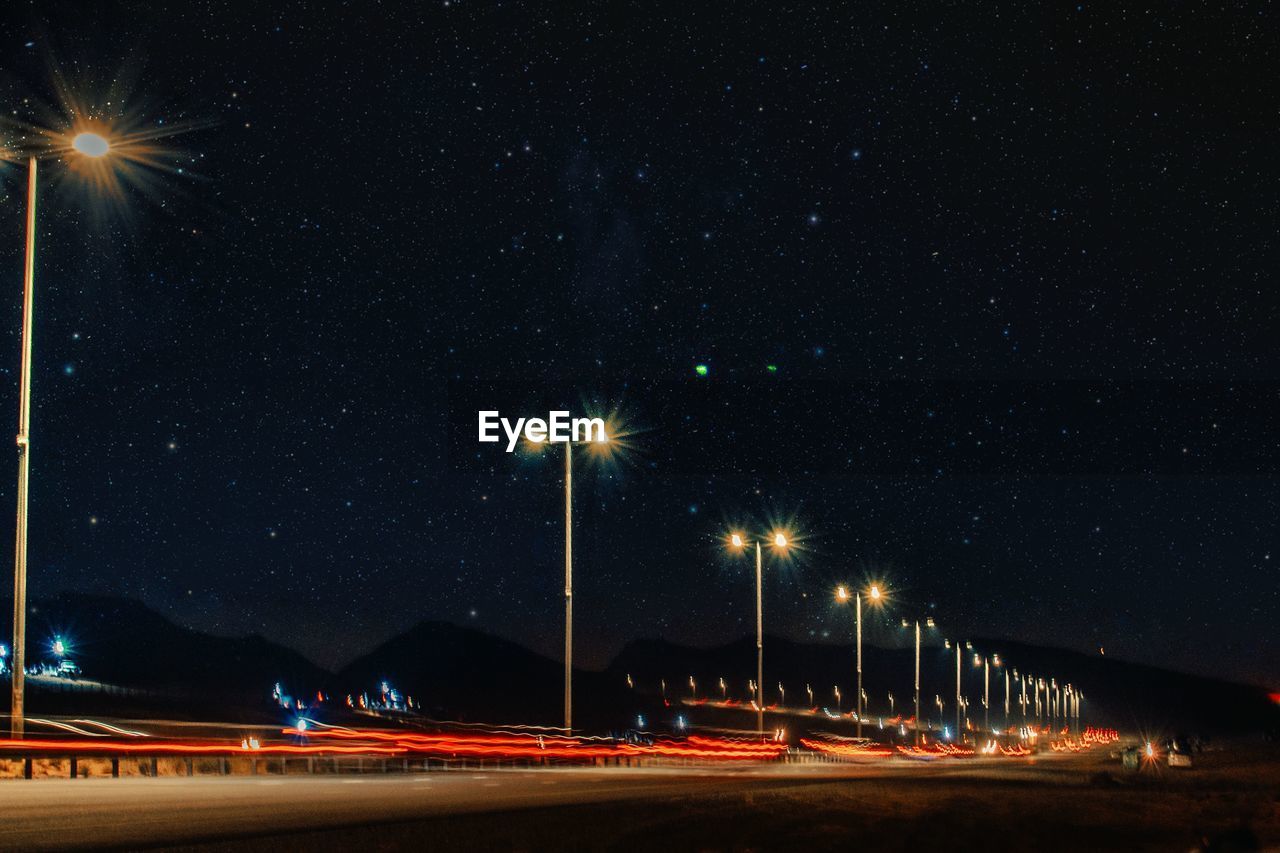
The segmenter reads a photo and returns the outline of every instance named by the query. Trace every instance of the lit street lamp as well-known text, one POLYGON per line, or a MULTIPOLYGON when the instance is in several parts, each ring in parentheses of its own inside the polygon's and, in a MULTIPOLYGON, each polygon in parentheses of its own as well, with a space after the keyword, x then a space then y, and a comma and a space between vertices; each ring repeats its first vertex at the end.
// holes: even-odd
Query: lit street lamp
MULTIPOLYGON (((27 159, 27 196, 20 382, 19 387, 19 425, 16 440, 19 459, 17 494, 13 628, 13 650, 11 666, 11 734, 14 739, 22 739, 24 731, 28 517, 30 462, 30 420, 36 224, 37 207, 38 156, 32 153, 27 159)), ((89 131, 82 131, 63 143, 54 153, 92 159, 102 158, 111 151, 111 142, 103 135, 89 131)))
MULTIPOLYGON (((758 726, 758 733, 763 739, 764 731, 763 658, 762 578, 762 553, 760 540, 754 540, 755 559, 755 579, 757 654, 757 676, 755 682, 759 688, 756 695, 758 726)), ((784 552, 790 543, 786 532, 776 530, 768 535, 769 544, 778 552, 784 552)), ((729 536, 729 545, 740 552, 748 543, 743 534, 735 532, 729 536)))
MULTIPOLYGON (((983 696, 982 703, 984 711, 984 729, 990 733, 990 718, 989 714, 990 698, 990 668, 993 660, 992 656, 983 656, 975 653, 973 657, 973 664, 975 668, 981 667, 983 671, 983 696)), ((997 666, 999 666, 999 657, 997 654, 994 658, 997 666)))
POLYGON ((955 688, 956 710, 956 724, 957 738, 963 739, 961 734, 963 730, 961 725, 963 708, 962 687, 961 645, 958 640, 953 643, 947 639, 943 645, 950 649, 954 644, 955 658, 955 688))
MULTIPOLYGON (((569 441, 565 441, 564 474, 564 594, 565 609, 563 699, 564 730, 567 735, 572 732, 573 572, 572 502, 573 480, 573 447, 575 443, 587 445, 597 455, 606 455, 612 452, 618 439, 623 437, 616 422, 616 418, 611 417, 603 429, 586 429, 583 437, 575 430, 569 441)), ((549 443, 544 439, 535 441, 526 439, 526 446, 539 451, 549 443)))
MULTIPOLYGON (((914 623, 915 656, 914 661, 914 692, 915 720, 914 724, 917 746, 920 741, 920 683, 921 625, 920 620, 916 619, 914 623)), ((933 617, 925 617, 925 627, 934 629, 935 623, 933 617)), ((904 628, 910 627, 912 623, 904 618, 901 623, 904 628)))
MULTIPOLYGON (((856 699, 857 709, 855 713, 858 737, 862 737, 862 727, 866 698, 862 682, 862 602, 861 593, 857 593, 852 596, 855 601, 857 691, 856 699)), ((871 584, 867 591, 868 597, 872 603, 877 605, 883 600, 883 594, 878 584, 871 584)), ((836 590, 835 595, 837 602, 846 603, 850 597, 850 593, 846 585, 839 585, 836 590)))

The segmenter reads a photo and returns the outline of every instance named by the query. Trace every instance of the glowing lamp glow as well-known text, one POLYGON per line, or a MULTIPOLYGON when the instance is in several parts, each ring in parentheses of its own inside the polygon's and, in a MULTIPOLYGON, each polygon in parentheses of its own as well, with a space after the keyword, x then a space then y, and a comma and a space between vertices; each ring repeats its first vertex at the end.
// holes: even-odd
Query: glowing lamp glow
POLYGON ((835 595, 837 600, 841 602, 845 602, 850 598, 848 590, 843 584, 837 587, 835 595))
POLYGON ((731 535, 730 541, 733 547, 737 548, 741 548, 744 544, 744 540, 740 534, 735 533, 731 535))
POLYGON ((773 537, 774 547, 783 548, 787 547, 788 543, 787 537, 782 532, 776 532, 773 537))
POLYGON ((873 601, 877 601, 881 599, 882 593, 878 585, 872 584, 869 591, 869 596, 873 601))
POLYGON ((89 157, 97 158, 106 155, 110 149, 110 144, 106 138, 96 133, 90 132, 83 132, 76 135, 72 141, 72 147, 79 153, 89 157))

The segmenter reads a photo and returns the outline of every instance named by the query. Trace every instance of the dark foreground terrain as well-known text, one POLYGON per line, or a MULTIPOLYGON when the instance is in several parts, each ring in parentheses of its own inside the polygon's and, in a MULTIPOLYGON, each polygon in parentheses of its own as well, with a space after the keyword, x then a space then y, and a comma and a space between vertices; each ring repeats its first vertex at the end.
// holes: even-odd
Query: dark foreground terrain
POLYGON ((452 851, 511 850, 1171 850, 1280 850, 1280 753, 1239 748, 1200 756, 1191 771, 1154 766, 1129 774, 1103 754, 1014 760, 891 761, 866 765, 758 765, 727 768, 503 770, 328 776, 6 780, 0 783, 0 847, 25 850, 75 848, 236 850, 421 849, 452 851))

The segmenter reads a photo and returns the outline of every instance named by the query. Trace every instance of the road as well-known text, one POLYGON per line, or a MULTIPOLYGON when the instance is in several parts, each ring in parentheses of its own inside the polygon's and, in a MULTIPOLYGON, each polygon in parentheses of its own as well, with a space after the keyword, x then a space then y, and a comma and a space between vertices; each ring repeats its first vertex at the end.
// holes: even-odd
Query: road
POLYGON ((191 844, 403 822, 480 812, 498 812, 644 800, 689 800, 714 794, 772 790, 843 779, 933 776, 1004 777, 1047 772, 1004 762, 985 765, 956 762, 883 762, 874 764, 756 765, 709 768, 629 768, 448 771, 389 775, 185 777, 12 780, 0 783, 0 849, 31 850, 77 847, 130 847, 191 844))
POLYGON ((1247 828, 1265 844, 1280 841, 1280 801, 1275 800, 1270 759, 1227 777, 1203 776, 1194 786, 1159 773, 1096 781, 1106 756, 1043 756, 1032 759, 977 759, 922 762, 895 759, 864 764, 742 764, 722 767, 462 770, 398 774, 0 780, 0 850, 159 848, 280 851, 429 849, 433 851, 648 850, 666 853, 681 850, 916 850, 920 849, 1049 850, 1189 850, 1206 838, 1247 828))

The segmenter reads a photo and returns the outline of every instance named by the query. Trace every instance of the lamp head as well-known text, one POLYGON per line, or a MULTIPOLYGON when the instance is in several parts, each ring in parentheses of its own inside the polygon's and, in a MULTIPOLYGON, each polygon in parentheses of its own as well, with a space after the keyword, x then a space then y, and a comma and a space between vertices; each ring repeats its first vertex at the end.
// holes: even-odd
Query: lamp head
POLYGON ((87 157, 96 158, 104 156, 110 151, 111 145, 107 138, 97 133, 85 131, 76 135, 72 140, 72 148, 80 154, 87 157))

